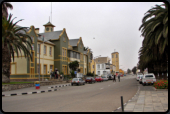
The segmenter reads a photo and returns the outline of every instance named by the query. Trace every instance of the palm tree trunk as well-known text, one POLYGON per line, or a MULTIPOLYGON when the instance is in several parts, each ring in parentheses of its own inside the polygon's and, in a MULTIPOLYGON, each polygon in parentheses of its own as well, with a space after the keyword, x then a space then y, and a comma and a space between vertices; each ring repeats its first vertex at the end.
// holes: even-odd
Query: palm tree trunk
POLYGON ((2 48, 2 82, 5 83, 10 83, 10 66, 11 58, 11 54, 9 54, 7 46, 7 44, 4 44, 4 48, 2 48))

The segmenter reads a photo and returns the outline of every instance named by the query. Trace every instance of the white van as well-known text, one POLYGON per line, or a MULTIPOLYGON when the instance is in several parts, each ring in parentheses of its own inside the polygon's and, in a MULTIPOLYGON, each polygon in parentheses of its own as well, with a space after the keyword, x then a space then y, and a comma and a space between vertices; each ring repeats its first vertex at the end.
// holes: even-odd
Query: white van
POLYGON ((152 85, 154 84, 155 81, 156 83, 156 79, 154 74, 152 73, 147 73, 149 74, 144 74, 144 75, 142 79, 142 84, 143 86, 146 85, 150 85, 148 84, 152 85))
POLYGON ((143 74, 139 72, 138 74, 137 72, 136 80, 139 81, 139 79, 140 75, 144 75, 143 74))

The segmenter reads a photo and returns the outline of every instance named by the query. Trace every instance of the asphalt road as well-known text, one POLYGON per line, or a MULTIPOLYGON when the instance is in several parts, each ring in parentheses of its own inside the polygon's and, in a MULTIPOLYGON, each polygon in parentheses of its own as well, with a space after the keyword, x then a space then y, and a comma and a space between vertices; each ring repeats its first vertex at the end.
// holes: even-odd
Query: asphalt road
POLYGON ((5 112, 111 112, 121 106, 121 96, 123 96, 123 101, 124 103, 128 101, 130 99, 136 94, 138 87, 138 83, 135 78, 135 76, 129 75, 126 76, 121 78, 120 82, 113 82, 112 80, 104 82, 99 82, 92 84, 87 84, 79 86, 67 86, 62 88, 58 91, 45 93, 28 95, 17 96, 3 97, 2 98, 2 110, 5 112))

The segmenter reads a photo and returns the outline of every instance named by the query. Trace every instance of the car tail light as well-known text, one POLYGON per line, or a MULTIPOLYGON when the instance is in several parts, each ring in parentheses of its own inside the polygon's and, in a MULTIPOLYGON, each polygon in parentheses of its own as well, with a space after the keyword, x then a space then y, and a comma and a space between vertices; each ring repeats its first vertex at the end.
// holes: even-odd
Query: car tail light
POLYGON ((79 81, 78 80, 78 82, 79 82, 79 81))

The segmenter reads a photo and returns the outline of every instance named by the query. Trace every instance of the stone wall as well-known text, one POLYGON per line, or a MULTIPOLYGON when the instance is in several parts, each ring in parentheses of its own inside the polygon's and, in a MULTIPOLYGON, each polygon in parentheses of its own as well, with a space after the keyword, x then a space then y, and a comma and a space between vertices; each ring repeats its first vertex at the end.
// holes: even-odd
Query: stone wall
MULTIPOLYGON (((22 84, 10 84, 2 85, 2 92, 5 91, 15 90, 18 89, 31 87, 35 87, 34 83, 26 83, 22 84)), ((40 82, 40 86, 53 85, 55 84, 66 83, 66 81, 42 81, 44 82, 40 82)))

